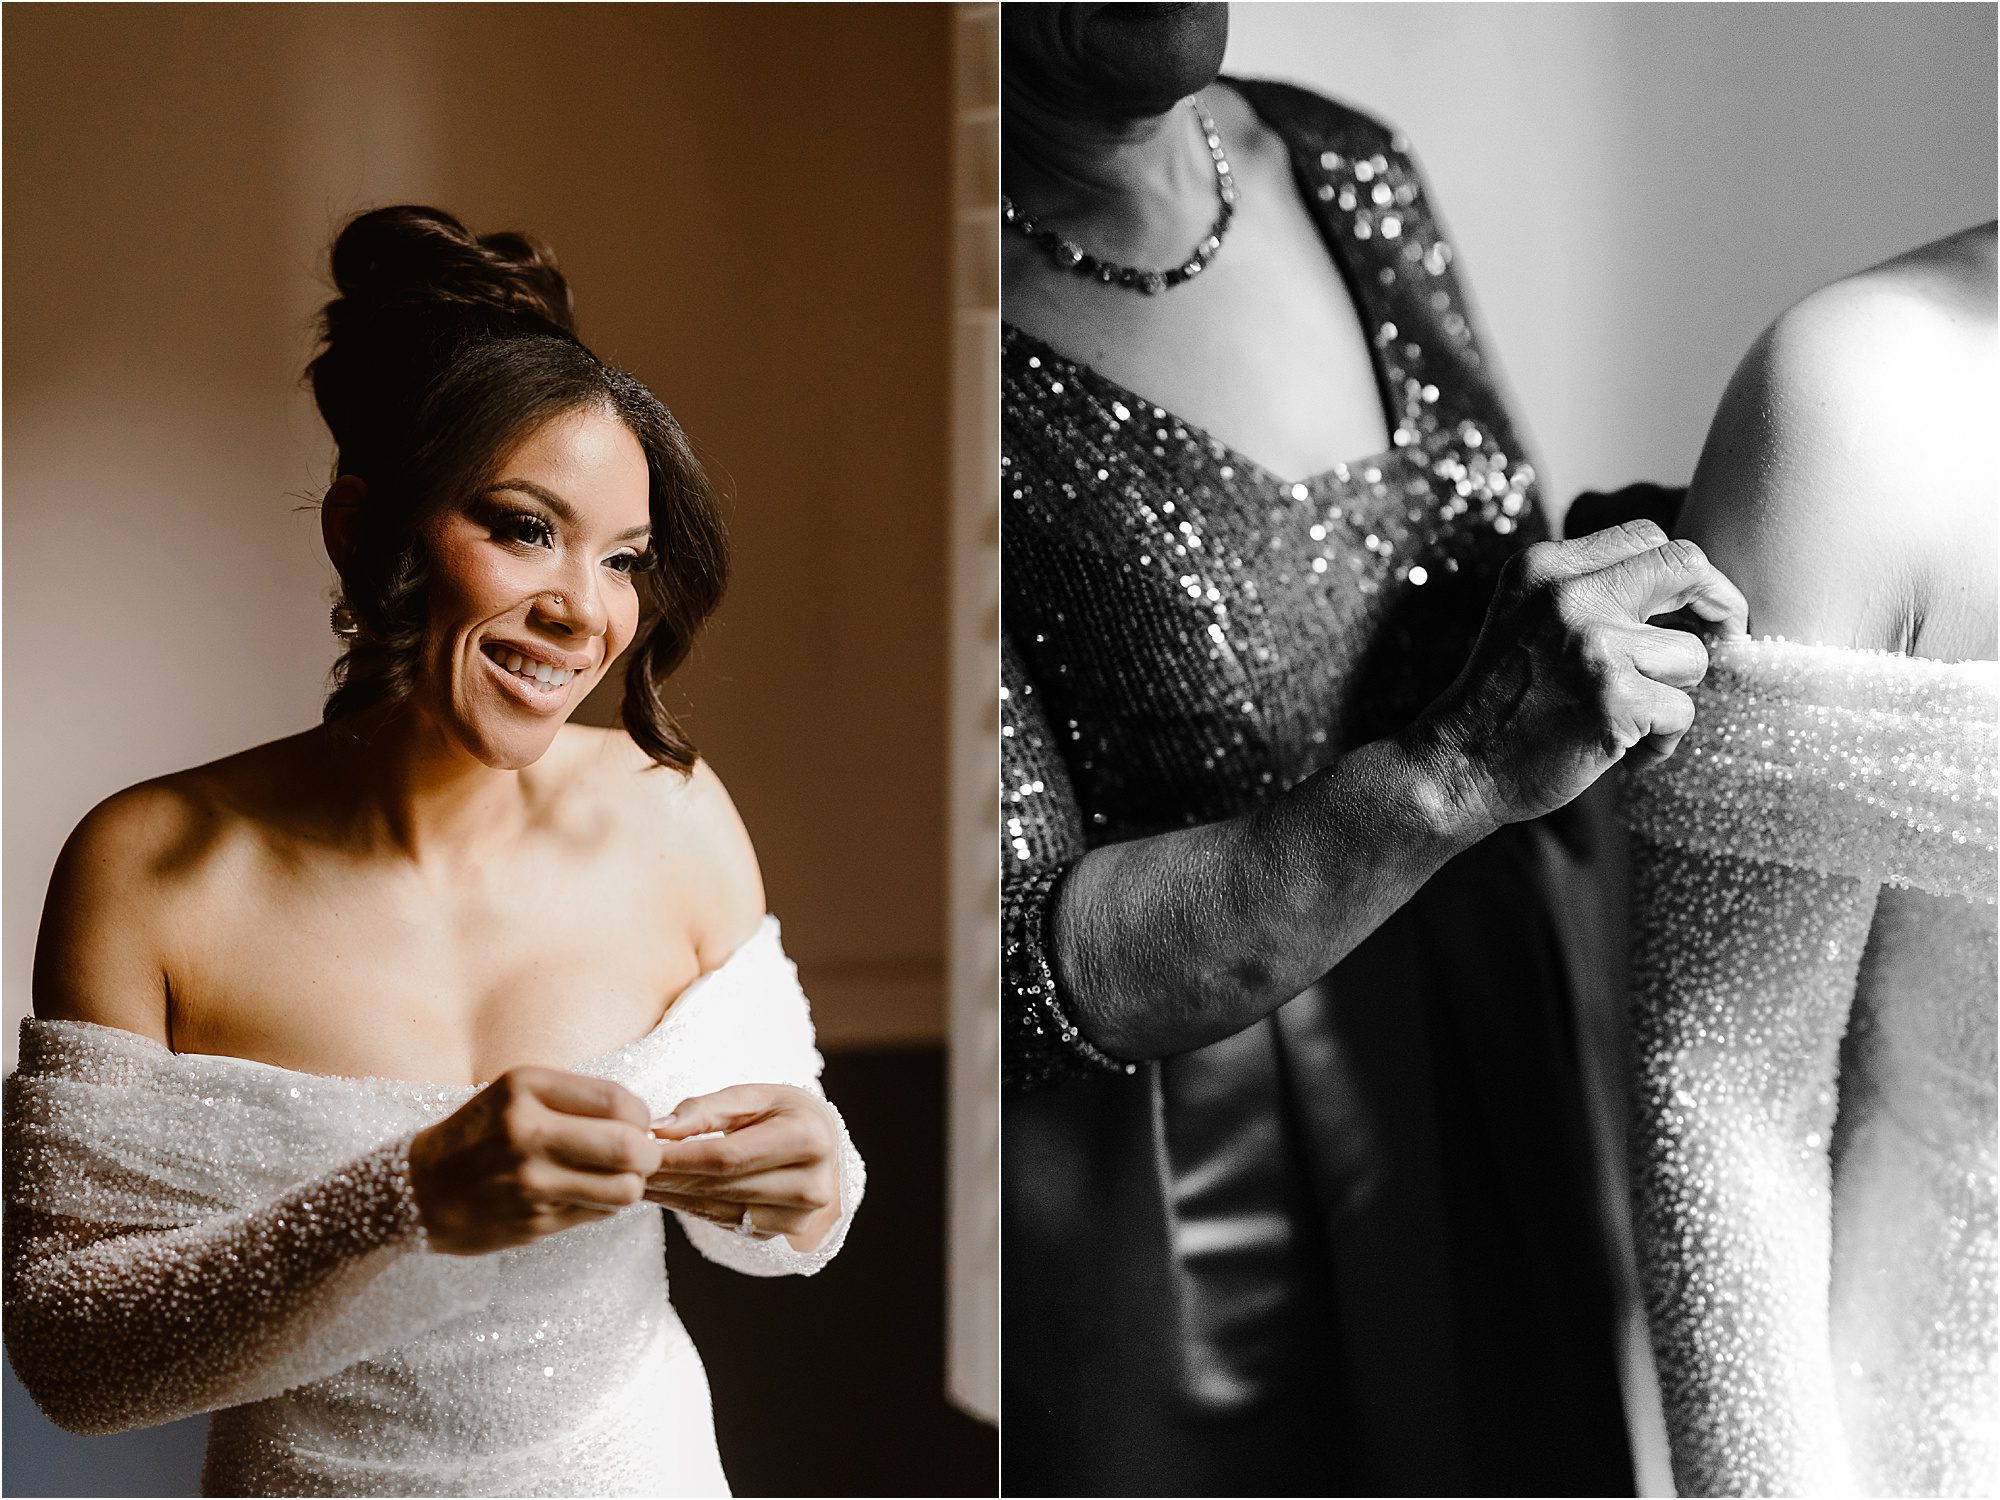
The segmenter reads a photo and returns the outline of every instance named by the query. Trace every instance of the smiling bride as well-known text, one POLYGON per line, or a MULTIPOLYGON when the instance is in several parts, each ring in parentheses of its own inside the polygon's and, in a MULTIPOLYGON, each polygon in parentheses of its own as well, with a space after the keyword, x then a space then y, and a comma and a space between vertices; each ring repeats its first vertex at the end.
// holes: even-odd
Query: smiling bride
POLYGON ((575 336, 567 284, 543 245, 517 234, 474 236, 439 210, 403 206, 360 215, 338 236, 313 390, 339 454, 321 516, 339 587, 335 684, 320 727, 113 795, 74 831, 51 880, 35 962, 34 1005, 5 1097, 6 1343, 23 1383, 62 1426, 98 1434, 214 1411, 203 1488, 225 1494, 711 1494, 725 1492, 701 1363, 666 1297, 661 1204, 706 1256, 754 1275, 812 1274, 838 1250, 864 1186, 860 1159, 823 1094, 807 1006, 765 903, 755 857, 726 792, 665 709, 661 691, 722 594, 727 554, 714 498, 678 424, 635 378, 602 364, 575 336), (621 731, 570 725, 572 711, 626 652, 621 731))

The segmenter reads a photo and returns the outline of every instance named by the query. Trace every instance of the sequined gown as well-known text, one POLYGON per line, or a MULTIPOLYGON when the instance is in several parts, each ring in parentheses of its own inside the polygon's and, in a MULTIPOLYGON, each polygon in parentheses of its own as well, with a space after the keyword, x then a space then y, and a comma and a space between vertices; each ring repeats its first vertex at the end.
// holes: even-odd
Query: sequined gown
POLYGON ((1008 1493, 1629 1494, 1632 1480, 1619 1406, 1608 1275, 1592 1207, 1578 1080, 1554 941, 1525 836, 1499 836, 1449 865, 1327 977, 1265 1021, 1194 1053, 1122 1070, 1070 1029, 1043 933, 1052 890, 1091 847, 1244 813, 1344 752, 1405 724, 1463 665, 1503 560, 1543 532, 1534 479, 1481 354, 1441 228, 1404 144, 1370 119, 1288 85, 1234 85, 1291 149, 1296 183, 1369 333, 1393 446, 1297 482, 1281 479, 1155 404, 1011 326, 1003 331, 1004 1186, 1003 1469, 1008 1493))
POLYGON ((1717 646, 1680 753, 1627 788, 1634 839, 1634 990, 1639 1067, 1632 1141, 1639 1245, 1679 1493, 1684 1495, 1991 1495, 2000 1489, 2000 1381, 1996 1381, 1996 699, 2000 667, 1768 641, 1717 646))
MULTIPOLYGON (((724 1495, 703 1366, 666 1296, 662 1211, 647 1204, 509 1251, 467 1258, 433 1254, 423 1246, 407 1175, 410 1134, 461 1106, 474 1090, 384 1079, 322 1076, 230 1057, 176 1053, 133 1033, 87 1023, 27 1020, 19 1066, 5 1086, 6 1345, 26 1388, 56 1421, 78 1432, 115 1432, 212 1410, 204 1492, 222 1494, 365 1495, 724 1495)), ((803 996, 771 918, 749 941, 681 995, 652 1033, 576 1069, 618 1081, 662 1114, 687 1097, 747 1080, 816 1086, 820 1065, 803 996)), ((689 1239, 708 1257, 752 1275, 813 1274, 837 1252, 864 1186, 861 1163, 842 1129, 842 1219, 811 1254, 681 1215, 689 1239)))

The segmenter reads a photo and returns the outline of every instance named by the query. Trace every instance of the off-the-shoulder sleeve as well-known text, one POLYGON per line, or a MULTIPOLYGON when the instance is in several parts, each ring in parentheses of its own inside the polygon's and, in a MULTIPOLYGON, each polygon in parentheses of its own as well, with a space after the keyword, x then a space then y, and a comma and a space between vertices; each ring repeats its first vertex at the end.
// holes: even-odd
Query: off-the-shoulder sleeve
POLYGON ((1002 823, 1002 902, 1001 925, 1003 1005, 1002 1080, 1006 1089, 1024 1092, 1075 1077, 1132 1071, 1132 1064, 1109 1057, 1080 1034, 1067 1013, 1050 956, 1047 933, 1048 910, 1061 881, 1086 848, 1081 812, 1033 681, 1011 642, 1003 636, 1001 729, 1002 823))
POLYGON ((265 1398, 340 1370, 491 1300, 492 1268, 482 1260, 432 1255, 425 1249, 409 1180, 408 1137, 390 1141, 247 1204, 237 1197, 238 1181, 205 1145, 220 1125, 208 1100, 149 1085, 145 1041, 98 1027, 31 1021, 23 1028, 23 1062, 5 1089, 5 1323, 7 1348, 24 1386, 53 1421, 75 1432, 101 1433, 142 1427, 265 1398))
POLYGON ((1945 664, 1897 655, 1764 640, 1716 644, 1698 697, 1695 725, 1675 757, 1630 783, 1628 813, 1634 830, 1654 841, 1717 854, 1993 903, 1995 891, 1996 664, 1989 662, 1945 664))
POLYGON ((1673 759, 1624 783, 1633 835, 1633 994, 1637 1073, 1631 1143, 1638 1247, 1678 1490, 1683 1495, 1853 1494, 1856 1483, 1832 1363, 1829 1312, 1832 1139, 1841 1046, 1880 889, 1890 883, 1991 902, 1994 882, 1994 680, 1988 664, 1941 665, 1892 656, 1766 641, 1717 645, 1696 701, 1695 724, 1673 759))
POLYGON ((841 1116, 820 1085, 825 1062, 817 1047, 809 1006, 793 962, 784 951, 776 921, 767 917, 763 926, 719 971, 703 980, 700 998, 691 993, 677 1003, 671 1076, 664 1080, 626 1080, 663 1110, 677 1106, 684 1099, 745 1083, 783 1084, 805 1089, 817 1098, 832 1116, 839 1139, 840 1214, 815 1248, 800 1252, 783 1235, 760 1240, 685 1212, 673 1212, 693 1247, 708 1260, 752 1276, 814 1275, 840 1252, 866 1189, 866 1168, 841 1116))

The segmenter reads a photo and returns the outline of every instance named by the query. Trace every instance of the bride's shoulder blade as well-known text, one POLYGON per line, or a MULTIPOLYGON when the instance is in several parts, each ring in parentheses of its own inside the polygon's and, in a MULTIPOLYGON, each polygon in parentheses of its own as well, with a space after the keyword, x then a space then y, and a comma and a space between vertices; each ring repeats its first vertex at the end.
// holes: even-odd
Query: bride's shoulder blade
POLYGON ((1991 458, 1966 451, 1984 432, 1993 392, 1990 315, 1983 348, 1962 307, 1941 292, 1922 264, 1907 257, 1822 287, 1792 306, 1761 333, 1735 371, 1716 411, 1679 525, 1742 590, 1751 605, 1751 632, 1835 645, 1909 651, 1929 598, 1952 568, 1973 557, 1990 571, 1993 501, 1990 486, 1967 485, 1968 463, 1983 467, 1991 458))

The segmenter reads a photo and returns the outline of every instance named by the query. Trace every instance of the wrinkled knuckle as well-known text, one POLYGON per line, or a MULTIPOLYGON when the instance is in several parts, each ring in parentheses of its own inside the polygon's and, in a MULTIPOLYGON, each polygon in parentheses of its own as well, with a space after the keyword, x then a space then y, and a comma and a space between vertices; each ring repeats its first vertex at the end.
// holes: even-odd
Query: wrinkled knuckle
POLYGON ((1532 544, 1515 555, 1506 566, 1512 570, 1514 581, 1523 588, 1533 590, 1544 586, 1560 574, 1561 544, 1545 541, 1532 544))
POLYGON ((1616 528, 1622 539, 1634 545, 1647 548, 1658 547, 1668 540, 1666 533, 1656 522, 1645 518, 1634 518, 1620 523, 1616 528))
POLYGON ((1686 538, 1675 538, 1667 541, 1662 548, 1663 555, 1670 566, 1683 573, 1689 573, 1706 566, 1706 557, 1699 545, 1686 538))
POLYGON ((1573 632, 1579 631, 1591 617, 1590 601, 1588 588, 1583 579, 1572 577, 1553 582, 1545 590, 1548 607, 1554 619, 1566 629, 1573 632))
POLYGON ((1608 693, 1618 685, 1622 675, 1622 660, 1609 632, 1601 628, 1580 630, 1575 636, 1573 654, 1579 668, 1600 693, 1608 693))

